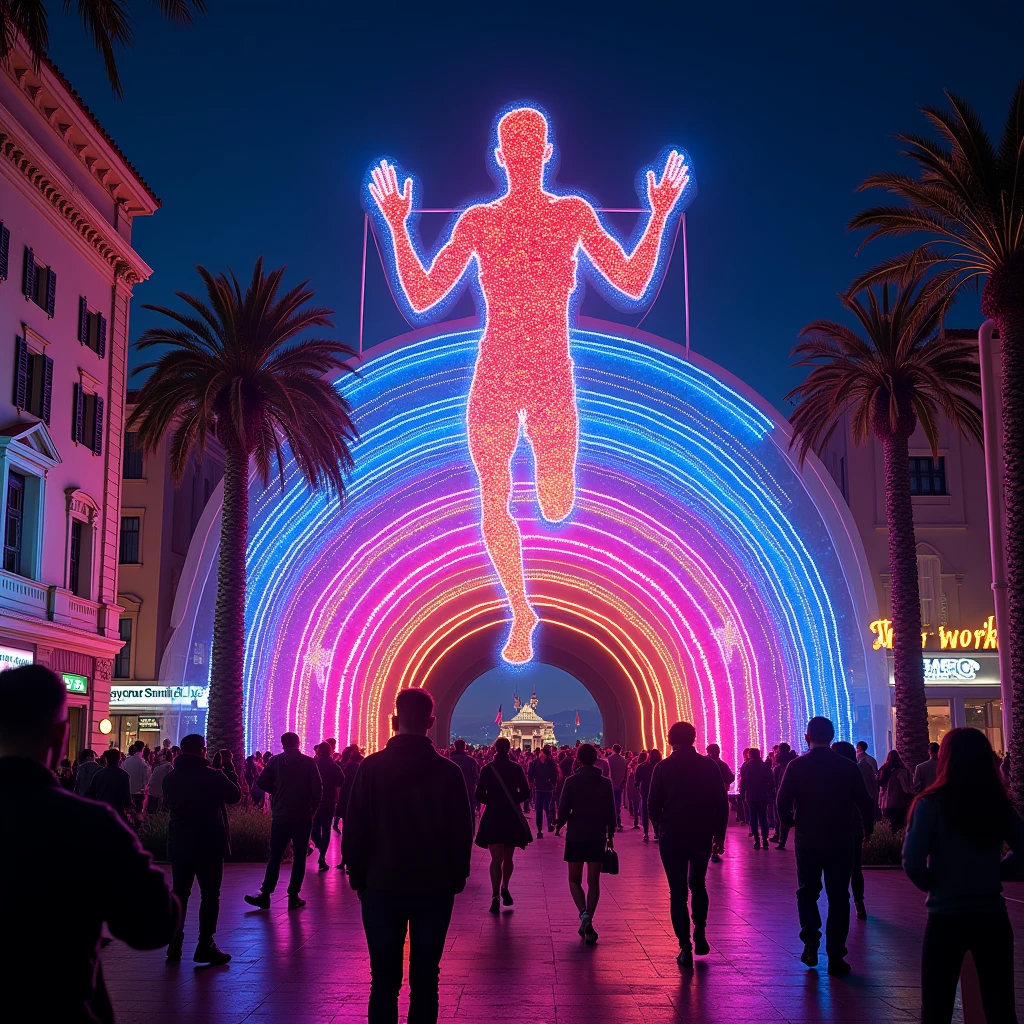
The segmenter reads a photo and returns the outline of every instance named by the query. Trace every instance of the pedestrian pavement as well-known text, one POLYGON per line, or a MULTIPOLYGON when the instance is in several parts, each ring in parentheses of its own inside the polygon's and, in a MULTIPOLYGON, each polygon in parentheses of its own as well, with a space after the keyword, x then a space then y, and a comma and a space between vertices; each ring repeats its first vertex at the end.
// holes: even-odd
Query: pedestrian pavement
MULTIPOLYGON (((605 877, 595 924, 601 940, 589 947, 577 936, 578 918, 567 889, 562 840, 549 834, 517 854, 511 886, 515 906, 496 916, 487 913, 490 897, 486 852, 475 849, 470 883, 457 901, 441 970, 440 1019, 469 1024, 619 1024, 675 1022, 746 1024, 779 1022, 868 1021, 874 1024, 919 1020, 919 956, 926 915, 923 897, 898 870, 866 870, 867 921, 852 920, 848 957, 854 972, 845 979, 829 978, 823 965, 811 970, 800 963, 793 851, 754 851, 745 826, 730 827, 725 860, 709 867, 711 953, 690 970, 679 969, 668 909, 668 892, 656 843, 642 844, 639 832, 628 830, 617 837, 621 874, 605 877)), ((286 910, 286 868, 270 911, 253 910, 243 902, 243 893, 258 891, 263 865, 226 865, 217 942, 234 957, 225 968, 198 967, 190 959, 197 931, 198 886, 189 905, 184 960, 168 965, 163 951, 134 951, 115 941, 103 953, 103 970, 119 1023, 128 1024, 349 1024, 366 1020, 369 967, 357 900, 341 871, 316 872, 316 858, 310 858, 303 893, 308 905, 296 911, 286 910)), ((1018 950, 1024 945, 1024 884, 1007 887, 1018 950)), ((1018 1013, 1024 1020, 1024 956, 1016 956, 1018 1013)), ((337 835, 328 858, 333 866, 340 854, 337 835)), ((402 988, 402 1020, 407 1008, 408 988, 402 988)))

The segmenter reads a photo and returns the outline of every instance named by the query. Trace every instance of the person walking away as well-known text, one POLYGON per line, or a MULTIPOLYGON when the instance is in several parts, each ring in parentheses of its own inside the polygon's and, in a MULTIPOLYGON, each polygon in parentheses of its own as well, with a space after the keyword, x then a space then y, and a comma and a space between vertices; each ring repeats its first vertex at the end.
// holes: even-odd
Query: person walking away
POLYGON ((492 898, 489 913, 496 914, 500 912, 499 900, 506 907, 514 904, 508 885, 514 869, 514 852, 517 847, 524 849, 534 839, 521 808, 522 803, 529 797, 529 785, 521 766, 510 759, 511 744, 507 738, 499 737, 494 744, 494 758, 481 771, 476 793, 477 800, 485 806, 474 844, 489 851, 492 898))
POLYGON ((548 832, 555 831, 555 811, 553 807, 553 792, 557 781, 558 771, 550 755, 550 747, 545 745, 536 759, 531 762, 527 774, 528 782, 533 792, 536 817, 537 839, 543 839, 543 815, 547 815, 548 832))
POLYGON ((243 773, 253 808, 262 809, 265 801, 265 793, 255 784, 262 770, 262 766, 255 754, 251 754, 246 758, 243 773))
POLYGON ((556 835, 566 826, 567 832, 563 859, 567 863, 569 888, 579 914, 580 923, 578 932, 587 944, 595 944, 598 938, 593 922, 600 896, 600 880, 605 851, 612 849, 617 824, 611 779, 605 778, 597 766, 598 752, 592 744, 582 744, 577 751, 577 770, 565 783, 561 792, 556 825, 556 835), (583 889, 584 869, 587 877, 587 890, 583 889))
POLYGON ((322 783, 322 794, 320 803, 313 819, 312 839, 319 853, 318 862, 318 871, 328 871, 326 857, 330 842, 332 820, 336 809, 338 797, 345 780, 345 774, 338 763, 333 758, 330 745, 324 741, 315 748, 315 762, 322 783))
POLYGON ((610 766, 607 757, 603 755, 599 749, 595 747, 597 751, 597 759, 595 765, 599 770, 604 778, 611 780, 610 766))
POLYGON ((134 834, 108 806, 88 800, 58 786, 53 774, 69 737, 65 685, 51 670, 39 665, 28 665, 0 673, 0 815, 8 840, 0 844, 0 900, 5 926, 0 933, 0 971, 7 988, 5 1019, 113 1024, 114 1014, 104 983, 100 957, 102 929, 136 949, 158 949, 167 943, 178 928, 180 909, 163 871, 156 868, 134 834), (67 877, 70 836, 73 842, 76 877, 72 906, 68 902, 68 890, 59 880, 67 877), (22 986, 24 999, 37 1002, 39 1009, 17 1011, 16 986, 22 986), (55 946, 55 922, 68 922, 55 946))
POLYGON ((673 752, 657 765, 653 773, 649 797, 650 815, 659 826, 661 857, 670 888, 670 917, 679 944, 678 965, 689 968, 693 966, 693 954, 706 955, 711 951, 706 936, 709 902, 706 884, 707 867, 714 849, 723 844, 729 816, 729 804, 720 769, 712 759, 700 755, 695 749, 696 730, 690 722, 677 722, 669 729, 668 740, 673 752), (687 904, 688 891, 692 907, 693 934, 691 943, 691 920, 687 904))
POLYGON ((133 808, 129 775, 119 765, 121 755, 119 750, 112 748, 104 752, 101 759, 103 765, 94 775, 84 795, 88 799, 99 801, 110 805, 123 820, 127 821, 129 813, 133 808))
POLYGON ((849 929, 849 888, 852 869, 853 813, 860 812, 865 837, 869 837, 874 825, 873 808, 857 766, 829 748, 835 734, 833 723, 825 717, 814 717, 808 723, 805 738, 810 750, 788 764, 777 800, 777 809, 781 823, 795 831, 795 849, 798 884, 797 905, 804 949, 800 960, 809 967, 817 966, 821 934, 821 920, 817 905, 823 878, 828 904, 828 913, 825 936, 829 975, 844 976, 852 970, 846 959, 846 940, 849 929))
MULTIPOLYGON (((874 759, 866 755, 861 757, 858 752, 857 766, 873 804, 874 818, 877 822, 881 816, 879 805, 879 788, 877 778, 877 767, 873 767, 874 759)), ((862 744, 857 744, 858 749, 862 744)))
POLYGON ((455 740, 453 750, 449 757, 461 770, 465 781, 468 794, 475 821, 477 807, 475 795, 479 774, 479 768, 476 761, 466 750, 466 743, 464 739, 460 738, 455 740))
POLYGON ((915 795, 912 778, 896 750, 891 750, 878 773, 879 803, 882 815, 887 819, 894 834, 904 828, 909 807, 915 795))
MULTIPOLYGON (((862 864, 864 837, 863 825, 859 812, 854 810, 853 817, 853 833, 851 879, 851 887, 857 918, 866 921, 867 915, 864 901, 865 883, 862 864)), ((853 745, 844 741, 837 741, 830 746, 832 750, 856 764, 856 751, 853 745)))
POLYGON ((857 763, 866 763, 876 777, 879 769, 876 761, 868 752, 868 744, 864 741, 860 741, 856 744, 857 758, 857 763))
POLYGON ((152 771, 149 784, 149 798, 148 809, 150 813, 158 813, 164 808, 163 782, 172 769, 173 765, 173 757, 169 748, 158 755, 158 762, 152 771))
MULTIPOLYGON (((731 768, 721 757, 721 747, 715 743, 711 743, 706 748, 707 756, 718 768, 727 797, 727 805, 729 801, 728 792, 735 780, 735 775, 731 768)), ((711 863, 720 863, 725 849, 725 842, 726 832, 723 831, 721 839, 715 841, 711 856, 711 863)))
POLYGON ((241 783, 234 765, 233 758, 233 752, 227 748, 221 748, 214 756, 212 760, 212 766, 215 770, 222 771, 228 779, 241 788, 241 783))
POLYGON ((759 748, 749 748, 749 759, 744 761, 740 773, 740 799, 746 805, 754 839, 754 849, 769 849, 767 803, 774 799, 774 785, 771 768, 763 761, 759 748))
POLYGON ((627 781, 627 790, 629 794, 631 813, 633 817, 633 830, 640 829, 640 819, 642 811, 642 800, 637 779, 637 772, 640 765, 647 761, 647 751, 641 751, 637 755, 630 767, 630 771, 627 781))
POLYGON ((409 1024, 435 1024, 439 1015, 439 968, 456 895, 463 891, 470 872, 473 820, 463 774, 458 766, 436 751, 426 733, 434 726, 433 700, 425 690, 414 688, 400 691, 393 720, 394 734, 384 749, 367 757, 355 771, 344 823, 342 846, 351 884, 359 896, 370 961, 371 981, 368 1024, 397 1024, 398 1000, 403 978, 403 949, 409 933, 409 1024))
POLYGON ((622 755, 621 745, 613 744, 611 753, 607 758, 615 803, 617 828, 618 832, 623 830, 621 818, 622 812, 623 795, 628 771, 628 762, 622 755))
POLYGON ((913 784, 915 792, 919 793, 933 785, 937 779, 938 769, 938 760, 940 744, 932 741, 929 745, 929 758, 915 767, 913 775, 913 784))
POLYGON ((163 795, 169 814, 167 852, 171 866, 174 892, 182 907, 181 925, 167 948, 168 961, 179 961, 182 957, 185 917, 194 881, 198 881, 201 897, 199 916, 199 938, 192 961, 216 966, 229 963, 231 955, 219 949, 214 939, 219 912, 224 859, 230 854, 230 834, 226 806, 237 804, 241 798, 241 787, 222 769, 215 769, 207 759, 204 736, 190 733, 181 739, 179 753, 170 772, 163 780, 163 795))
POLYGON ((147 789, 151 774, 151 768, 144 756, 145 744, 141 741, 136 741, 130 749, 129 754, 122 767, 128 773, 132 803, 137 814, 141 814, 145 808, 145 801, 147 789))
POLYGON ((101 763, 97 760, 95 751, 86 747, 80 752, 74 788, 74 792, 83 797, 90 785, 94 776, 101 769, 101 763))
MULTIPOLYGON (((798 756, 787 742, 779 743, 779 748, 773 769, 773 784, 775 792, 779 792, 787 766, 798 756)), ((790 829, 778 819, 777 839, 772 840, 777 842, 776 850, 785 851, 790 829)))
POLYGON ((306 851, 312 828, 312 818, 321 805, 322 785, 319 772, 313 759, 299 750, 300 741, 297 734, 289 732, 281 736, 282 753, 272 757, 257 780, 257 786, 272 797, 272 818, 270 838, 270 854, 260 894, 244 896, 245 901, 256 908, 267 909, 279 878, 280 865, 290 840, 293 850, 291 873, 288 888, 288 909, 296 909, 306 905, 300 894, 305 872, 306 851))
MULTIPOLYGON (((638 766, 636 770, 636 779, 641 798, 641 815, 643 827, 643 842, 649 842, 650 819, 648 799, 652 776, 655 768, 662 758, 661 753, 657 748, 653 748, 648 754, 646 761, 638 766)), ((658 840, 658 826, 655 821, 654 829, 656 842, 658 840)))
POLYGON ((911 809, 902 852, 904 870, 912 882, 927 895, 928 918, 922 946, 922 1024, 948 1024, 953 1015, 957 986, 965 953, 972 953, 980 988, 985 1020, 992 1024, 1016 1024, 1013 933, 1002 893, 1000 860, 1005 842, 1018 858, 1024 851, 1024 823, 1013 808, 985 733, 971 728, 955 728, 944 735, 940 748, 936 781, 916 797, 911 809))

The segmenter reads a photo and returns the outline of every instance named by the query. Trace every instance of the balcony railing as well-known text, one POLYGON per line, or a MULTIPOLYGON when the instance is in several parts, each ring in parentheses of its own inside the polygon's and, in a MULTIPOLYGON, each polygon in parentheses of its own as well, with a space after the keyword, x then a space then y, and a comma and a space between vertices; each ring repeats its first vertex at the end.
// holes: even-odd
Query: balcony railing
POLYGON ((0 570, 0 603, 24 613, 41 617, 47 617, 49 608, 49 588, 36 582, 4 570, 0 570))

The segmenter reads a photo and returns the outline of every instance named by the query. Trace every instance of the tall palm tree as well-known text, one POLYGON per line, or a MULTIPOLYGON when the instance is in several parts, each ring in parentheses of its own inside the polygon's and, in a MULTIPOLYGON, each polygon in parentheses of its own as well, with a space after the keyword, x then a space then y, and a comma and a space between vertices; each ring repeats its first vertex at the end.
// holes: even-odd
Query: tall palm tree
MULTIPOLYGON (((91 36, 96 49, 103 58, 109 82, 114 93, 120 98, 123 94, 116 63, 115 46, 130 47, 133 40, 130 12, 128 0, 77 0, 78 13, 84 28, 91 36)), ((7 62, 19 33, 37 62, 47 49, 49 40, 47 3, 43 0, 0 0, 0 61, 7 62)), ((181 26, 192 25, 193 13, 206 14, 205 0, 151 0, 152 4, 170 21, 181 26)), ((71 6, 71 0, 63 0, 63 12, 67 15, 71 6)))
POLYGON ((853 218, 850 227, 871 229, 866 241, 879 237, 927 233, 928 239, 916 249, 888 260, 861 276, 854 287, 901 277, 922 268, 935 268, 935 286, 955 290, 982 285, 982 311, 997 324, 1001 347, 1002 377, 1003 478, 1006 513, 1006 558, 1009 622, 998 642, 1010 645, 1013 729, 1008 744, 1011 784, 1019 804, 1024 805, 1024 78, 1015 89, 998 147, 991 141, 979 117, 963 99, 947 91, 951 111, 922 107, 939 141, 909 133, 896 136, 909 147, 905 154, 917 164, 917 176, 883 172, 869 177, 860 188, 882 187, 902 201, 901 205, 874 206, 853 218))
POLYGON ((327 377, 351 371, 352 350, 340 341, 299 337, 312 328, 332 327, 329 309, 307 306, 313 295, 304 282, 278 296, 283 268, 265 273, 260 257, 245 292, 232 271, 214 276, 200 265, 197 269, 207 291, 205 300, 183 292, 175 293, 188 308, 182 311, 147 305, 174 323, 145 330, 138 342, 138 348, 170 347, 157 361, 138 367, 136 373, 152 372, 141 388, 127 428, 137 430, 141 449, 152 452, 169 431, 173 431, 169 450, 172 478, 180 483, 191 455, 200 456, 211 436, 220 441, 226 456, 207 733, 210 748, 227 747, 243 760, 243 669, 250 460, 266 486, 275 468, 284 487, 283 443, 287 443, 301 475, 310 487, 325 487, 342 498, 346 476, 354 466, 349 448, 357 436, 349 404, 327 377))
POLYGON ((794 348, 795 365, 811 367, 806 380, 786 397, 800 399, 790 418, 801 463, 809 450, 820 453, 849 410, 854 444, 862 444, 872 434, 879 440, 883 453, 892 609, 897 749, 906 764, 915 765, 926 759, 929 740, 921 647, 921 621, 916 546, 909 469, 909 439, 920 424, 935 458, 938 454, 938 423, 940 412, 953 426, 981 443, 982 434, 981 412, 970 396, 980 395, 980 377, 976 347, 970 342, 947 337, 938 330, 951 296, 925 285, 918 274, 896 293, 890 308, 888 284, 881 287, 881 302, 875 289, 864 289, 862 299, 854 295, 840 296, 847 309, 855 316, 863 333, 831 320, 816 320, 800 331, 804 340, 794 348))

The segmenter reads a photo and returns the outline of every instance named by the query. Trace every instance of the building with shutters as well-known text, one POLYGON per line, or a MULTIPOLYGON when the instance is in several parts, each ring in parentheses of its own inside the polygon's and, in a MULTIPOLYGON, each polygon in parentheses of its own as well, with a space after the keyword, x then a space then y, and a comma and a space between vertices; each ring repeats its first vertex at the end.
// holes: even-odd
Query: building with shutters
POLYGON ((0 568, 0 666, 34 662, 48 665, 65 679, 71 711, 71 748, 106 746, 112 664, 122 646, 117 581, 121 518, 121 468, 129 314, 133 286, 151 273, 131 245, 133 219, 153 214, 161 204, 54 65, 43 59, 37 68, 16 39, 11 58, 0 70, 0 512, 3 523, 3 559, 0 568))

